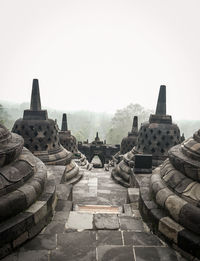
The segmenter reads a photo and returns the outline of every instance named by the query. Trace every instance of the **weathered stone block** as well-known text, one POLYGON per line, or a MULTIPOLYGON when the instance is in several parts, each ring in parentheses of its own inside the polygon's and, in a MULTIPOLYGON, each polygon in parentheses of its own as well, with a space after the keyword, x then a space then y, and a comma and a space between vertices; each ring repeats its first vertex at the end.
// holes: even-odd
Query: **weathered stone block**
POLYGON ((93 214, 88 213, 84 213, 76 212, 71 211, 67 223, 66 221, 65 228, 68 229, 74 229, 78 230, 91 229, 93 228, 93 214))
POLYGON ((128 188, 128 198, 130 203, 137 202, 138 202, 139 196, 139 188, 128 188))
POLYGON ((101 229, 105 229, 114 230, 119 229, 119 223, 118 216, 115 214, 95 214, 94 217, 94 225, 98 230, 101 229))
POLYGON ((168 239, 173 242, 176 243, 178 242, 177 237, 178 239, 178 233, 184 229, 182 226, 175 222, 170 218, 169 217, 165 217, 161 219, 160 219, 159 223, 159 227, 158 228, 161 233, 168 239))

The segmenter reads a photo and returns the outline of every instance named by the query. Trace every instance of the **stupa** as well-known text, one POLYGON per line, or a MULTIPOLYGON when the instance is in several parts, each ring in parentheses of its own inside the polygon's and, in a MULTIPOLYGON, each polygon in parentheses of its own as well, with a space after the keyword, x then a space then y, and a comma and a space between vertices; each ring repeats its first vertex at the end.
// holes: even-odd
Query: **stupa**
POLYGON ((18 119, 14 124, 12 131, 20 135, 24 138, 24 146, 32 152, 36 156, 42 160, 45 164, 50 165, 62 165, 66 166, 65 172, 65 176, 64 181, 68 181, 75 177, 79 173, 79 169, 76 163, 72 160, 73 154, 62 147, 59 140, 58 128, 57 123, 53 120, 48 118, 47 110, 41 110, 41 104, 39 86, 38 79, 33 79, 32 91, 30 109, 24 111, 23 119, 18 119))
POLYGON ((183 250, 182 253, 186 254, 187 260, 195 260, 190 256, 194 256, 200 259, 200 129, 192 137, 184 141, 183 143, 173 147, 169 151, 169 158, 160 166, 154 170, 150 178, 150 183, 146 182, 146 186, 140 187, 140 209, 145 220, 153 231, 161 236, 175 247, 183 250))
POLYGON ((37 79, 33 79, 32 91, 30 109, 24 111, 23 119, 18 119, 15 123, 13 127, 12 131, 20 135, 24 138, 25 146, 28 149, 36 156, 40 158, 45 164, 52 165, 63 165, 68 164, 71 160, 72 154, 64 149, 60 143, 58 133, 57 125, 54 120, 48 118, 47 110, 42 110, 41 107, 39 84, 37 79))
POLYGON ((76 138, 72 135, 70 130, 68 130, 67 116, 65 112, 62 117, 62 124, 61 131, 59 131, 59 136, 60 142, 65 149, 73 153, 74 154, 78 153, 78 149, 77 145, 76 138))
POLYGON ((134 116, 133 121, 132 128, 131 132, 129 132, 127 137, 123 138, 121 143, 120 152, 122 154, 124 154, 130 151, 131 151, 132 148, 136 145, 138 134, 138 117, 136 116, 134 116))
POLYGON ((43 227, 48 223, 50 218, 52 215, 56 199, 55 194, 55 186, 47 176, 47 171, 46 167, 42 161, 34 156, 30 151, 23 147, 24 141, 22 137, 16 134, 9 132, 4 126, 0 124, 0 258, 5 256, 27 240, 33 237, 42 230, 43 227))
POLYGON ((83 155, 79 150, 78 152, 78 147, 77 143, 76 138, 72 135, 70 130, 68 130, 67 116, 66 113, 63 113, 61 131, 59 131, 59 137, 61 145, 67 150, 73 153, 73 158, 75 158, 78 165, 82 166, 89 167, 88 164, 89 164, 85 155, 83 155))
POLYGON ((122 161, 114 168, 112 172, 112 176, 116 181, 125 186, 128 187, 130 186, 130 177, 134 170, 134 160, 135 154, 148 154, 152 155, 152 161, 153 167, 159 166, 168 156, 168 151, 171 147, 180 143, 181 141, 180 131, 177 125, 172 122, 172 118, 170 115, 166 115, 166 86, 162 85, 161 84, 157 104, 156 113, 150 115, 149 122, 142 123, 138 134, 138 138, 136 146, 132 148, 132 150, 124 155, 122 161))

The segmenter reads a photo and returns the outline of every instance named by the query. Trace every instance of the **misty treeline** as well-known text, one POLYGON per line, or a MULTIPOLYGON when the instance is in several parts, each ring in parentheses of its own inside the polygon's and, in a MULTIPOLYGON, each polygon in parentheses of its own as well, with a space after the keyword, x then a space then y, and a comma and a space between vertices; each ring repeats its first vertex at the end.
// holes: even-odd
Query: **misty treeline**
MULTIPOLYGON (((106 140, 107 143, 112 144, 120 144, 123 137, 127 136, 128 132, 131 131, 133 118, 135 115, 138 116, 139 127, 142 122, 148 121, 150 115, 153 111, 146 109, 138 104, 130 104, 126 107, 118 110, 114 114, 93 112, 87 111, 63 111, 53 110, 47 107, 49 118, 56 119, 59 127, 61 129, 62 113, 67 113, 68 128, 77 139, 77 141, 84 141, 88 139, 89 142, 94 140, 97 130, 101 140, 106 140)), ((29 109, 29 103, 16 104, 5 102, 0 101, 0 123, 3 123, 10 131, 16 119, 23 117, 23 113, 24 109, 29 109)), ((181 131, 185 136, 186 138, 192 136, 194 132, 200 128, 200 121, 176 121, 181 131)))

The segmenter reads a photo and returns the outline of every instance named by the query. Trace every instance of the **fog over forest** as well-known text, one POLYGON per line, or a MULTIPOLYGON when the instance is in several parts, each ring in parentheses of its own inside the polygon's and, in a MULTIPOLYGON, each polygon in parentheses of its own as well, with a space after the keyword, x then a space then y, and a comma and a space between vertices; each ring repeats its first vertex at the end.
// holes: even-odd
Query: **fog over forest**
MULTIPOLYGON (((155 112, 137 104, 130 104, 123 108, 119 109, 113 114, 104 112, 80 111, 63 111, 55 110, 51 108, 42 108, 48 110, 48 116, 52 119, 56 119, 59 127, 61 129, 62 114, 67 113, 68 124, 68 128, 77 139, 77 141, 84 141, 88 139, 89 141, 93 141, 98 130, 99 136, 101 140, 105 140, 111 144, 120 144, 123 137, 127 136, 128 133, 131 129, 133 116, 138 115, 139 125, 143 122, 148 121, 150 114, 155 112)), ((0 122, 3 122, 7 128, 11 130, 14 123, 18 118, 22 118, 24 109, 29 109, 29 103, 25 103, 19 104, 10 102, 0 101, 1 106, 0 109, 0 122)), ((182 135, 183 132, 186 138, 192 136, 195 131, 199 129, 200 121, 188 120, 174 120, 175 115, 171 115, 173 120, 179 127, 182 135)))

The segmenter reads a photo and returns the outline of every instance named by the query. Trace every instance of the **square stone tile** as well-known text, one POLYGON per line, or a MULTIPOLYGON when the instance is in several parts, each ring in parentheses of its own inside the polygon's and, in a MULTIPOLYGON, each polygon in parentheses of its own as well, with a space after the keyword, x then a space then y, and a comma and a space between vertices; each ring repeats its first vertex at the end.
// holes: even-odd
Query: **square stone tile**
POLYGON ((144 227, 142 221, 129 216, 121 216, 119 217, 121 230, 128 230, 139 231, 143 232, 144 231, 144 227))
POLYGON ((123 234, 124 239, 124 243, 125 245, 142 246, 161 246, 163 245, 161 241, 160 241, 158 237, 150 233, 142 232, 136 232, 124 231, 123 234))
POLYGON ((65 230, 65 223, 60 222, 56 221, 51 221, 47 226, 42 233, 43 234, 51 234, 51 235, 59 233, 63 233, 65 230))
POLYGON ((128 246, 119 246, 108 245, 104 246, 98 246, 97 249, 98 257, 98 261, 135 261, 133 254, 133 248, 128 246))
POLYGON ((177 258, 175 251, 167 247, 135 247, 134 250, 135 250, 136 260, 139 261, 174 261, 178 261, 177 258))
POLYGON ((95 214, 94 217, 94 226, 98 229, 111 229, 109 230, 115 229, 119 229, 119 223, 118 216, 115 214, 95 214))
POLYGON ((65 228, 68 229, 82 230, 87 229, 93 229, 93 214, 87 213, 83 213, 72 211, 71 210, 67 223, 66 221, 65 228))
POLYGON ((122 238, 122 232, 120 231, 115 231, 103 230, 99 230, 97 233, 97 244, 100 245, 123 245, 122 238))
POLYGON ((63 260, 72 261, 92 261, 96 260, 96 233, 92 231, 85 231, 81 232, 71 232, 63 234, 58 234, 57 243, 58 241, 58 248, 55 250, 51 251, 50 260, 51 261, 65 261, 63 260))
POLYGON ((24 244, 23 245, 20 249, 20 253, 21 251, 34 250, 51 250, 56 248, 56 235, 54 234, 39 234, 34 238, 24 244))

